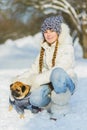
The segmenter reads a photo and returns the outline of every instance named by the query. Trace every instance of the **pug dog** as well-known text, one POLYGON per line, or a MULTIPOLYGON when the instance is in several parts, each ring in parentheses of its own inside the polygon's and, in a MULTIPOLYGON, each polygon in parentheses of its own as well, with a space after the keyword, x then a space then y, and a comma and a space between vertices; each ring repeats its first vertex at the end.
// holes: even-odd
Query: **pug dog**
POLYGON ((13 106, 16 110, 18 114, 19 112, 20 118, 24 118, 24 110, 27 109, 31 111, 31 112, 35 114, 36 113, 43 111, 44 109, 48 110, 49 108, 49 104, 47 107, 43 108, 41 106, 41 108, 37 106, 32 105, 30 102, 30 97, 32 94, 30 90, 31 90, 31 86, 25 84, 19 81, 17 81, 13 83, 10 85, 10 89, 9 104, 9 110, 10 112, 13 108, 13 106))
POLYGON ((35 106, 31 105, 29 100, 30 96, 31 92, 30 94, 30 89, 31 87, 30 86, 18 81, 13 83, 10 85, 10 93, 11 91, 9 98, 9 103, 10 103, 9 107, 9 111, 11 111, 13 107, 14 107, 19 114, 20 114, 20 118, 24 118, 24 109, 29 109, 34 113, 36 109, 36 112, 39 108, 35 106))

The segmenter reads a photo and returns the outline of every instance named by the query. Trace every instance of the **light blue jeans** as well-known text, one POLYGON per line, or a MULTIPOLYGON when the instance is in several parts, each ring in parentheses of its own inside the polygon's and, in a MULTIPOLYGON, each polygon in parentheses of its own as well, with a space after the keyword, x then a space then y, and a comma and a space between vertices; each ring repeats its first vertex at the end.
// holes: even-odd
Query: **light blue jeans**
MULTIPOLYGON (((61 68, 57 68, 53 69, 53 70, 50 77, 50 81, 52 85, 55 92, 55 93, 60 94, 60 93, 64 93, 68 90, 70 90, 71 94, 73 94, 75 87, 74 83, 72 81, 67 73, 61 68)), ((51 89, 49 88, 49 84, 44 84, 46 85, 43 85, 39 88, 36 90, 34 90, 31 94, 30 98, 30 102, 32 105, 40 107, 44 107, 50 103, 51 99, 51 89)))

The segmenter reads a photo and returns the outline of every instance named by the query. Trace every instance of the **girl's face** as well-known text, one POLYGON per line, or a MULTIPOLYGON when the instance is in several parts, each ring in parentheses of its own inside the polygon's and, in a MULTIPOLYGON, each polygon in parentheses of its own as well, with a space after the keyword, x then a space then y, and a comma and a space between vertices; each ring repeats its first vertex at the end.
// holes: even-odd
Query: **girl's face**
POLYGON ((55 31, 51 30, 49 30, 49 29, 44 32, 44 37, 47 42, 51 45, 52 44, 57 40, 58 40, 58 35, 55 31))

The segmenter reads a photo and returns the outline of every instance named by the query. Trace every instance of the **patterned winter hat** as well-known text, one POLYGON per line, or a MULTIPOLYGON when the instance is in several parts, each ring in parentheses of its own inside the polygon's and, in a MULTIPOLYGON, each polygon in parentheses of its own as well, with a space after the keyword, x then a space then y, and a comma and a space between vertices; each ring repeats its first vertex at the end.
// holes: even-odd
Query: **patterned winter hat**
POLYGON ((60 16, 52 16, 45 19, 41 27, 42 35, 47 29, 51 29, 55 31, 59 34, 60 34, 61 30, 61 24, 63 21, 63 17, 59 15, 60 16))

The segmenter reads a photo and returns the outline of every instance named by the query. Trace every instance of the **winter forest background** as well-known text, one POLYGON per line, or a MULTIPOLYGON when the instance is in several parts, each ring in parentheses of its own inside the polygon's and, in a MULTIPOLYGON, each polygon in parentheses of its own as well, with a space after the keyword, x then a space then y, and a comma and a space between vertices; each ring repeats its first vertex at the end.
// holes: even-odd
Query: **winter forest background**
POLYGON ((79 40, 84 52, 83 55, 84 58, 87 58, 87 0, 48 0, 43 0, 45 1, 39 0, 10 0, 0 0, 0 43, 3 43, 5 40, 10 38, 15 39, 30 35, 33 35, 39 32, 41 24, 44 18, 50 15, 56 15, 60 14, 63 15, 64 18, 66 23, 70 26, 71 30, 71 34, 73 38, 74 41, 76 37, 79 37, 79 40))
POLYGON ((47 129, 54 130, 87 130, 87 86, 87 32, 87 0, 43 0, 45 1, 39 0, 0 0, 0 130, 49 130, 47 129), (37 55, 40 49, 40 43, 42 39, 42 34, 41 36, 40 28, 41 24, 45 18, 51 15, 57 15, 61 14, 64 18, 65 22, 69 25, 71 31, 71 35, 73 39, 73 44, 75 52, 76 65, 75 70, 77 74, 78 78, 78 82, 75 94, 73 95, 71 100, 70 102, 72 110, 71 111, 68 115, 56 121, 57 122, 49 120, 49 115, 45 110, 41 113, 34 115, 28 111, 25 112, 25 118, 24 120, 20 120, 18 115, 14 109, 11 113, 7 110, 9 105, 8 101, 9 95, 9 84, 11 83, 11 79, 15 76, 19 74, 29 68, 33 62, 37 55))

